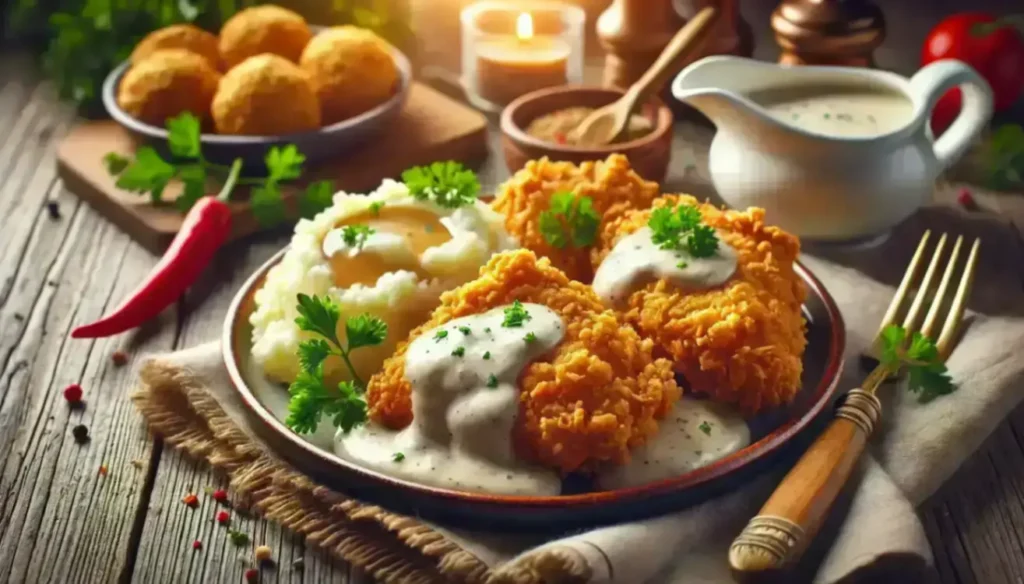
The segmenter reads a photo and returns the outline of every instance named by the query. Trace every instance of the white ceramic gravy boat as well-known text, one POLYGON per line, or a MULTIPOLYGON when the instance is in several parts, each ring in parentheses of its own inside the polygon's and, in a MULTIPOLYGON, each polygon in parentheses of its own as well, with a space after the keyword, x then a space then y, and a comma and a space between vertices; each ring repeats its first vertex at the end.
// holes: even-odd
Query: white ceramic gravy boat
POLYGON ((726 204, 734 208, 763 207, 768 221, 805 238, 831 241, 854 240, 884 233, 931 199, 934 182, 941 172, 960 158, 989 121, 992 113, 992 93, 985 80, 966 64, 949 59, 926 65, 910 79, 888 72, 863 68, 800 66, 792 67, 735 57, 715 55, 691 64, 674 79, 672 90, 674 97, 698 109, 718 127, 708 157, 713 185, 726 204), (813 85, 839 87, 904 96, 909 101, 908 114, 885 133, 864 137, 843 137, 803 129, 774 117, 751 98, 769 90, 804 87, 813 85), (959 85, 963 104, 959 116, 937 141, 933 139, 928 122, 933 106, 946 91, 959 85))

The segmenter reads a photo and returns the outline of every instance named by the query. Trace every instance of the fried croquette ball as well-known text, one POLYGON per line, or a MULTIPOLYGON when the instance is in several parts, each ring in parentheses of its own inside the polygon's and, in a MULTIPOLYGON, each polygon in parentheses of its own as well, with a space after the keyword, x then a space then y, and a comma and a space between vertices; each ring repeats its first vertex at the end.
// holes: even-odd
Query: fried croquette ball
MULTIPOLYGON (((796 237, 776 227, 765 225, 763 209, 752 208, 745 211, 722 210, 687 195, 666 195, 655 202, 653 208, 685 204, 699 207, 705 223, 717 229, 722 240, 737 250, 738 268, 732 278, 724 286, 702 290, 683 290, 663 280, 650 283, 629 295, 624 313, 625 320, 643 336, 655 341, 655 354, 672 360, 694 391, 708 394, 717 401, 735 404, 748 414, 790 402, 801 388, 802 356, 806 345, 805 326, 801 308, 806 296, 806 287, 793 268, 801 247, 796 237)), ((619 240, 647 225, 652 210, 630 211, 602 233, 594 255, 596 268, 619 240)))
POLYGON ((278 55, 294 63, 298 62, 303 50, 312 37, 312 33, 305 19, 297 13, 275 5, 262 5, 241 10, 225 22, 220 32, 219 43, 219 52, 227 67, 231 68, 252 57, 266 53, 278 55))
POLYGON ((393 94, 398 78, 398 71, 387 43, 371 31, 352 26, 333 27, 320 33, 307 45, 301 56, 300 65, 309 75, 319 97, 324 124, 330 124, 350 118, 369 110, 386 101, 393 94))
POLYGON ((317 129, 321 124, 319 103, 309 79, 295 64, 277 55, 265 54, 248 59, 230 70, 224 75, 213 99, 212 113, 217 132, 223 134, 268 136, 295 133, 317 129))
POLYGON ((556 193, 566 191, 591 198, 602 225, 615 220, 628 210, 648 208, 660 192, 657 183, 644 180, 631 167, 625 155, 613 154, 603 161, 584 162, 578 166, 568 162, 553 162, 546 158, 530 162, 499 187, 493 208, 504 215, 506 230, 517 239, 523 247, 551 259, 553 265, 575 280, 588 283, 594 278, 589 246, 576 249, 570 244, 560 250, 546 241, 540 228, 540 215, 550 207, 550 197, 556 193))
POLYGON ((130 57, 130 61, 134 64, 139 62, 158 50, 173 49, 183 49, 204 57, 214 70, 220 70, 221 64, 217 36, 190 24, 176 24, 158 29, 150 33, 137 44, 130 57))
POLYGON ((163 127, 166 120, 185 112, 190 112, 201 119, 207 118, 221 76, 202 56, 182 49, 165 49, 153 53, 131 66, 122 79, 118 87, 117 102, 122 109, 132 116, 147 123, 163 127))
POLYGON ((644 444, 658 429, 658 422, 681 396, 668 360, 652 358, 652 341, 642 339, 613 312, 606 309, 590 287, 569 279, 546 258, 539 259, 531 250, 516 250, 496 255, 482 268, 478 279, 441 295, 441 304, 427 322, 417 327, 369 382, 367 396, 371 419, 395 429, 407 426, 412 420, 411 386, 404 374, 406 352, 411 340, 456 318, 480 313, 518 301, 545 305, 560 315, 566 327, 563 339, 555 349, 525 367, 519 379, 520 407, 512 437, 518 457, 566 472, 593 469, 605 463, 628 462, 630 448, 644 444))

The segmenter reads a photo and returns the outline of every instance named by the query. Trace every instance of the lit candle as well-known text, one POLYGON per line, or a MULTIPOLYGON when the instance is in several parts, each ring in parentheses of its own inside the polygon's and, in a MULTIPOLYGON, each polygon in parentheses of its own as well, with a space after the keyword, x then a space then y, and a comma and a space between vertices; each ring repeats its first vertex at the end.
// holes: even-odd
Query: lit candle
POLYGON ((568 80, 568 63, 571 52, 570 44, 560 37, 535 35, 532 15, 524 12, 517 15, 515 35, 492 35, 480 39, 475 45, 476 67, 475 89, 478 95, 488 101, 503 105, 528 92, 547 87, 566 84, 568 80))

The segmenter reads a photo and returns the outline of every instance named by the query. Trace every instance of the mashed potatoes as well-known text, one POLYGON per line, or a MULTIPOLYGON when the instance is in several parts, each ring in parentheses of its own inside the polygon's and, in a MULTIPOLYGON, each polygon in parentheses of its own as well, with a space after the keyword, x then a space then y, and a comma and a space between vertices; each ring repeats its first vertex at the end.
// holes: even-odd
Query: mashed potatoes
MULTIPOLYGON (((338 193, 332 206, 312 219, 298 222, 289 248, 281 262, 270 271, 262 288, 254 295, 257 306, 249 320, 253 327, 253 356, 271 379, 290 383, 300 371, 296 348, 308 336, 295 326, 297 293, 330 297, 340 305, 343 318, 369 312, 385 320, 389 332, 383 345, 361 349, 354 365, 360 377, 367 379, 379 370, 384 359, 394 353, 397 345, 414 327, 424 322, 439 302, 441 293, 476 278, 481 266, 496 252, 517 247, 502 226, 503 218, 481 202, 453 209, 413 198, 404 184, 388 180, 369 196, 338 193), (344 227, 357 227, 374 231, 355 242, 344 237, 344 227)), ((334 381, 349 378, 344 366, 328 361, 326 375, 334 381)), ((342 326, 338 337, 344 339, 342 326)))

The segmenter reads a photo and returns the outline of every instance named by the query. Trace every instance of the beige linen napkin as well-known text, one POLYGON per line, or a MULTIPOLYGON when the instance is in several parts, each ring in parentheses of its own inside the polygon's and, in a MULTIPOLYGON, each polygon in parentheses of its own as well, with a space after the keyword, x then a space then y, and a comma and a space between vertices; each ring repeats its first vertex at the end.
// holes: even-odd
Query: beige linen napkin
MULTIPOLYGON (((581 582, 635 584, 644 582, 705 583, 730 581, 726 557, 730 541, 765 500, 786 469, 776 469, 739 490, 672 515, 589 531, 554 541, 446 529, 353 500, 314 483, 276 457, 249 429, 221 364, 218 344, 214 343, 152 359, 143 366, 135 401, 155 432, 191 456, 206 461, 229 475, 235 493, 270 518, 306 536, 308 541, 364 568, 383 582, 581 582)), ((925 405, 899 386, 883 389, 883 422, 859 471, 791 581, 836 582, 898 574, 899 581, 917 581, 932 563, 929 545, 914 509, 942 484, 1020 400, 1024 386, 1024 256, 1011 227, 994 219, 968 218, 949 210, 928 209, 906 223, 885 244, 866 250, 808 249, 802 261, 821 279, 837 301, 846 319, 849 340, 842 389, 854 388, 865 373, 858 364, 860 351, 868 345, 923 229, 983 237, 981 260, 968 323, 948 366, 961 389, 925 405)))

